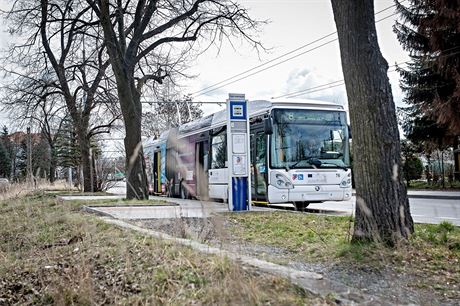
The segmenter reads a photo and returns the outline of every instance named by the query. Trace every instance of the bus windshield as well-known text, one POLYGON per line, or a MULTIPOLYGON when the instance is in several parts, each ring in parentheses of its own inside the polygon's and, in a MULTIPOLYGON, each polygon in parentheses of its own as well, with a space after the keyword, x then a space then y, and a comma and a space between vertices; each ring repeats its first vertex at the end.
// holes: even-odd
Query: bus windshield
POLYGON ((348 127, 346 123, 346 115, 343 111, 276 109, 273 112, 273 134, 271 138, 270 163, 272 168, 284 168, 288 170, 296 168, 344 168, 349 167, 349 144, 348 127))

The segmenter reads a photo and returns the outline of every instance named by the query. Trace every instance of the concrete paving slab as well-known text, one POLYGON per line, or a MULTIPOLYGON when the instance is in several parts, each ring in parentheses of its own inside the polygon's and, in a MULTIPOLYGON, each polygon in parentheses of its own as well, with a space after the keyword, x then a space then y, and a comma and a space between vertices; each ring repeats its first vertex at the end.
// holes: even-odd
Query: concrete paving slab
POLYGON ((205 218, 210 216, 214 212, 223 211, 225 210, 219 209, 212 210, 206 209, 181 207, 181 206, 115 206, 109 207, 95 206, 88 206, 86 210, 110 216, 117 219, 133 220, 148 219, 163 219, 186 218, 205 218))
MULTIPOLYGON (((212 213, 227 212, 229 207, 225 203, 211 202, 194 200, 174 199, 154 196, 149 199, 156 200, 160 200, 173 205, 161 205, 143 206, 139 205, 133 206, 98 206, 87 205, 84 209, 89 212, 112 217, 118 219, 130 220, 153 219, 193 218, 208 218, 212 213)), ((266 211, 270 209, 261 207, 253 207, 252 211, 266 211)))

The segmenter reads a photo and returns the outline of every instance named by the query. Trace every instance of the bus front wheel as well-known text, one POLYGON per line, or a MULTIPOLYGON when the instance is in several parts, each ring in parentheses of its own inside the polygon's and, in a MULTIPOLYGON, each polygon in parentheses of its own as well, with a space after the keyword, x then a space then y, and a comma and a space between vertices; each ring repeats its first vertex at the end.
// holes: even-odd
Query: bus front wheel
POLYGON ((305 211, 307 207, 308 207, 310 203, 308 202, 294 202, 295 210, 298 211, 305 211))

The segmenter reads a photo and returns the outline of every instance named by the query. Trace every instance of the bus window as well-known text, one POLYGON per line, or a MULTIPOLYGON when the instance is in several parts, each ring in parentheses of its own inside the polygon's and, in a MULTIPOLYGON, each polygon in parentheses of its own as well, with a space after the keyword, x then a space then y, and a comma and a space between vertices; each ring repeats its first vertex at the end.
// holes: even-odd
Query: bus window
POLYGON ((256 193, 260 195, 266 195, 266 188, 265 175, 267 170, 266 167, 266 153, 267 149, 266 144, 266 136, 262 131, 256 134, 255 152, 255 156, 256 188, 256 193))
POLYGON ((225 163, 227 158, 226 133, 225 131, 219 134, 212 137, 211 154, 211 169, 216 169, 225 168, 225 163))

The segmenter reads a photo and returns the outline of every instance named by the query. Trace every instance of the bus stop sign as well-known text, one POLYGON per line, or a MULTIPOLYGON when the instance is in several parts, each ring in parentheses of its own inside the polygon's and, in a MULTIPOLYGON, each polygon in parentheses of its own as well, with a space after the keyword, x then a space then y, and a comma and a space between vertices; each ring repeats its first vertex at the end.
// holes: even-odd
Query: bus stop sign
POLYGON ((228 184, 228 203, 230 211, 235 211, 250 210, 250 204, 251 194, 250 159, 249 118, 247 101, 244 94, 229 94, 229 98, 227 102, 227 158, 229 167, 228 171, 229 175, 228 184))

